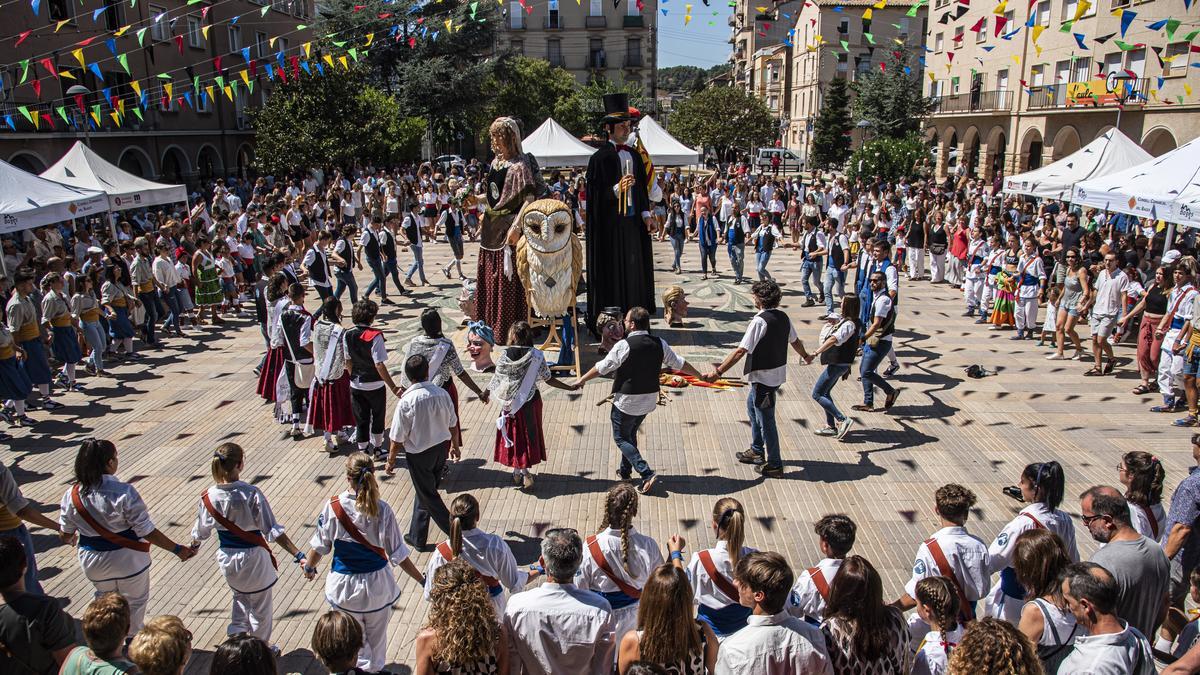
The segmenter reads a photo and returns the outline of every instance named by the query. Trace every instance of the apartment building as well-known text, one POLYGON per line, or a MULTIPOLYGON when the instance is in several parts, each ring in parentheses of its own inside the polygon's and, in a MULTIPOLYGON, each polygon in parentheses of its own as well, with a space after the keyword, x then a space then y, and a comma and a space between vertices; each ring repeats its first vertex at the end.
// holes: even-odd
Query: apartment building
POLYGON ((309 31, 297 27, 312 21, 313 0, 234 0, 191 2, 187 0, 144 0, 133 5, 123 0, 42 0, 36 16, 27 2, 5 7, 6 32, 28 35, 17 45, 6 39, 0 46, 0 117, 12 116, 17 130, 0 121, 0 158, 35 173, 55 162, 76 140, 84 140, 100 155, 128 171, 144 177, 193 185, 216 177, 248 174, 254 158, 254 137, 245 111, 264 103, 273 85, 267 63, 274 77, 293 56, 302 56, 300 45, 312 39, 309 31), (223 87, 213 86, 215 77, 237 82, 236 95, 226 96, 223 87), (111 115, 114 105, 124 106, 120 125, 111 115), (23 117, 22 107, 40 122, 36 129, 23 117), (146 110, 137 105, 139 91, 145 93, 146 110), (243 59, 245 48, 254 66, 243 59), (100 105, 96 119, 89 112, 100 105), (132 110, 139 107, 140 120, 132 110), (201 88, 194 92, 197 77, 201 88))
POLYGON ((789 118, 788 93, 789 74, 787 67, 791 49, 782 43, 759 49, 753 56, 751 67, 753 86, 751 92, 766 105, 777 122, 783 128, 789 118))
POLYGON ((747 92, 755 92, 760 80, 768 73, 754 69, 762 50, 784 43, 792 26, 796 13, 805 3, 800 0, 777 1, 773 0, 735 0, 732 12, 727 20, 731 30, 729 41, 733 46, 730 60, 733 64, 732 73, 734 85, 743 87, 747 92))
POLYGON ((1007 3, 996 13, 998 5, 982 3, 965 6, 951 0, 932 0, 927 38, 927 92, 937 102, 926 133, 940 175, 962 171, 991 181, 998 171, 1010 176, 1060 159, 1120 123, 1120 130, 1156 157, 1200 135, 1200 106, 1192 92, 1200 90, 1200 72, 1189 66, 1190 44, 1186 37, 1195 27, 1176 0, 1094 0, 1039 0, 1007 3), (1167 20, 1174 13, 1185 21, 1170 28, 1167 20))
MULTIPOLYGON (((790 82, 787 94, 789 116, 781 120, 783 144, 806 161, 810 150, 815 123, 823 104, 826 88, 833 79, 843 79, 850 82, 890 61, 893 51, 909 56, 921 49, 927 18, 924 9, 909 15, 917 0, 891 0, 880 10, 875 0, 807 0, 795 17, 790 82)), ((857 148, 871 130, 856 126, 852 132, 852 147, 857 148)), ((910 58, 910 67, 920 72, 921 64, 910 58)))
POLYGON ((643 88, 648 96, 657 96, 655 37, 656 33, 657 0, 646 0, 641 3, 631 0, 615 4, 606 0, 587 0, 587 4, 580 2, 549 0, 544 3, 527 3, 520 0, 505 0, 504 28, 498 37, 499 48, 534 58, 543 58, 571 73, 582 85, 597 79, 634 84, 643 88))

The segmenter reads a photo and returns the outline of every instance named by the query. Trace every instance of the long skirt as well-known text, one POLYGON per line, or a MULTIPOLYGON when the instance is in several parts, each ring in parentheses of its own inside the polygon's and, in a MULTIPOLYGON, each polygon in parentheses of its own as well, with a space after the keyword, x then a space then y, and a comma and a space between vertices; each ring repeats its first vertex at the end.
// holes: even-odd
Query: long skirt
POLYGON ((476 298, 478 317, 493 329, 497 344, 506 344, 509 327, 515 322, 527 319, 528 310, 526 301, 525 290, 515 269, 515 251, 512 278, 507 278, 504 274, 504 249, 494 251, 479 248, 476 298))
POLYGON ((14 356, 7 359, 0 360, 0 401, 15 400, 25 400, 33 390, 33 384, 25 369, 25 364, 14 356))
POLYGON ((270 348, 263 366, 260 371, 257 387, 257 392, 259 396, 268 401, 272 402, 276 401, 276 382, 280 373, 284 367, 284 346, 270 348))
POLYGON ((129 317, 128 307, 114 307, 114 316, 110 317, 109 324, 110 337, 113 341, 134 337, 134 329, 129 317))
POLYGON ((546 460, 547 456, 542 424, 542 399, 536 392, 533 397, 512 416, 505 420, 505 432, 513 445, 509 447, 505 442, 503 433, 497 428, 494 449, 494 460, 502 465, 516 469, 528 469, 546 460))
POLYGON ((310 390, 310 399, 306 423, 313 429, 319 431, 335 432, 356 424, 352 410, 349 385, 350 379, 348 372, 338 378, 325 383, 314 382, 310 390))
POLYGON ((56 358, 64 364, 74 364, 82 360, 82 353, 79 343, 78 335, 73 325, 58 327, 52 327, 53 339, 52 350, 56 358))
POLYGON ((195 304, 200 307, 216 305, 221 304, 224 298, 221 287, 218 271, 215 266, 209 268, 199 267, 195 284, 195 304))
POLYGON ((1015 278, 1011 275, 1001 272, 997 279, 997 296, 993 306, 993 311, 991 317, 991 323, 996 326, 1015 326, 1015 296, 1013 291, 1015 278))
POLYGON ((461 421, 459 418, 459 397, 456 385, 453 378, 447 380, 443 387, 450 397, 453 404, 454 411, 456 418, 456 422, 452 430, 453 440, 455 444, 461 447, 461 421))
POLYGON ((40 338, 19 343, 26 353, 24 368, 31 382, 36 385, 50 384, 52 375, 49 365, 48 356, 44 344, 40 338))

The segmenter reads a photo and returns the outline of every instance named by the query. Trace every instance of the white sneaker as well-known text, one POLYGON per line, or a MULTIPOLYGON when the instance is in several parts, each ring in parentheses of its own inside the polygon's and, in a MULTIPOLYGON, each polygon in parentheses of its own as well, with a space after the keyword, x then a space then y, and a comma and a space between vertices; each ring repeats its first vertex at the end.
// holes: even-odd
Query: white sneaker
POLYGON ((820 436, 836 436, 838 432, 837 428, 830 426, 825 427, 815 431, 814 434, 820 436))
POLYGON ((837 439, 842 440, 854 422, 850 417, 847 417, 839 423, 837 429, 837 439))

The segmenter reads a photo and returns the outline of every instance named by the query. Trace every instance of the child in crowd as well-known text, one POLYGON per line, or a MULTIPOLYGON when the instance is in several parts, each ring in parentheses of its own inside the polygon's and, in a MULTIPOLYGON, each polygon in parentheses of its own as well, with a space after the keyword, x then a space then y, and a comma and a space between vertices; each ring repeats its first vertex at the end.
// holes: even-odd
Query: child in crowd
POLYGON ((938 576, 923 578, 916 586, 917 613, 931 628, 918 646, 912 675, 941 675, 947 672, 950 653, 961 639, 964 627, 958 620, 959 604, 954 582, 947 577, 938 576))

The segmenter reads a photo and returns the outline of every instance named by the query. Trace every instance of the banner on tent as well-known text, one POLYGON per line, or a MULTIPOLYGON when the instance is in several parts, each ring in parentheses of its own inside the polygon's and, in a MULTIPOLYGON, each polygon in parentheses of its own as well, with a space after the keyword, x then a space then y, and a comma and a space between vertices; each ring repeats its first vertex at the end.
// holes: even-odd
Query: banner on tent
POLYGON ((1093 204, 1110 211, 1116 211, 1140 217, 1178 222, 1176 204, 1169 199, 1141 196, 1130 196, 1117 193, 1091 192, 1077 186, 1074 191, 1072 202, 1093 204))

